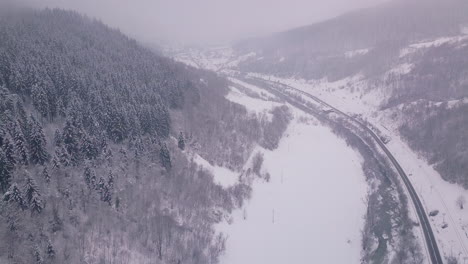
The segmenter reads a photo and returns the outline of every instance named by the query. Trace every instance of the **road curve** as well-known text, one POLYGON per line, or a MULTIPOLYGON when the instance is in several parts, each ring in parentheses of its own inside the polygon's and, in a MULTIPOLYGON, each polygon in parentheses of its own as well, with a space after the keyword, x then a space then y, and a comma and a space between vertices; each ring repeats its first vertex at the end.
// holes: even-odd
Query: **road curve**
POLYGON ((303 91, 287 85, 273 82, 259 78, 249 77, 252 79, 275 86, 280 86, 298 92, 331 109, 335 112, 345 117, 349 120, 360 126, 365 131, 370 134, 375 141, 384 152, 395 168, 403 181, 412 201, 414 205, 423 230, 424 235, 431 261, 432 264, 444 264, 433 232, 426 212, 417 194, 406 173, 393 155, 388 149, 385 144, 378 135, 362 122, 355 118, 343 112, 313 95, 303 91))

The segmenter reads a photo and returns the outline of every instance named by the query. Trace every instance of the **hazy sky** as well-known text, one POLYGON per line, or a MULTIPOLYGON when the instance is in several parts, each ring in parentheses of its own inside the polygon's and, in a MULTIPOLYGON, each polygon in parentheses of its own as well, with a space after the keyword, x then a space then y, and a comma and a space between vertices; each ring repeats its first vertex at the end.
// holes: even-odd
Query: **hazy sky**
POLYGON ((59 7, 76 10, 101 19, 105 23, 119 28, 124 32, 145 42, 152 42, 160 40, 178 41, 187 43, 206 43, 211 44, 225 42, 247 37, 285 30, 290 28, 308 24, 338 15, 346 11, 373 5, 386 0, 22 0, 36 6, 42 6, 59 7))

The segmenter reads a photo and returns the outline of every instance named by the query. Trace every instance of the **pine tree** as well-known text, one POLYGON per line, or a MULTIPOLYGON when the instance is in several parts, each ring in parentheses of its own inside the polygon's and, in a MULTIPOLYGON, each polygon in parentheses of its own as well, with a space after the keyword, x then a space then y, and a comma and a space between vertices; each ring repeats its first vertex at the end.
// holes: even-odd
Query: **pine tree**
POLYGON ((49 239, 47 246, 46 253, 48 258, 51 259, 55 258, 56 252, 55 254, 55 250, 50 240, 49 239))
POLYGON ((80 151, 79 139, 78 130, 79 130, 74 124, 74 122, 67 120, 62 134, 63 142, 65 148, 69 155, 71 165, 77 165, 80 159, 81 154, 80 151))
POLYGON ((50 183, 50 175, 46 166, 45 165, 42 171, 42 175, 46 182, 46 183, 50 183))
POLYGON ((111 149, 109 148, 108 147, 104 154, 105 156, 105 158, 109 165, 111 165, 113 162, 113 154, 111 149))
POLYGON ((102 195, 104 192, 105 186, 105 182, 103 178, 101 176, 100 178, 97 185, 96 186, 96 190, 102 195))
POLYGON ((109 171, 108 181, 107 185, 110 190, 112 191, 114 188, 114 175, 112 171, 109 171))
POLYGON ((107 126, 108 126, 108 133, 110 137, 113 141, 117 143, 120 142, 126 138, 128 133, 127 128, 127 123, 123 115, 119 113, 113 112, 108 113, 109 117, 109 118, 107 126))
POLYGON ((63 141, 62 138, 62 134, 61 134, 59 129, 57 129, 55 130, 54 139, 54 144, 55 146, 59 146, 61 145, 63 141))
POLYGON ((4 124, 2 123, 0 123, 0 146, 2 146, 4 141, 4 139, 6 136, 6 132, 4 126, 4 124))
POLYGON ((96 175, 94 171, 87 165, 85 168, 84 172, 84 176, 85 182, 90 189, 91 189, 95 188, 96 180, 96 175))
POLYGON ((31 177, 27 177, 26 182, 23 188, 24 189, 25 201, 26 202, 33 213, 41 213, 41 212, 44 207, 41 199, 40 198, 40 194, 38 190, 38 188, 35 182, 31 177))
POLYGON ((33 103, 33 105, 43 117, 47 118, 49 115, 49 102, 46 91, 45 92, 44 88, 36 84, 32 86, 31 91, 31 96, 33 103))
POLYGON ((31 116, 31 121, 30 128, 31 126, 30 143, 30 159, 33 164, 39 164, 43 165, 49 158, 49 156, 46 150, 46 140, 41 125, 32 117, 31 116))
POLYGON ((95 140, 92 140, 90 136, 84 136, 83 141, 81 147, 81 151, 85 157, 86 158, 90 160, 92 160, 98 157, 99 153, 99 151, 95 142, 95 140))
POLYGON ((41 255, 39 247, 36 245, 34 249, 34 253, 35 263, 38 264, 43 264, 43 260, 41 255))
POLYGON ((178 145, 179 149, 184 150, 185 148, 185 141, 184 136, 182 132, 180 132, 178 139, 178 145))
POLYGON ((153 110, 156 115, 155 120, 155 126, 156 131, 159 136, 164 138, 168 136, 170 131, 170 125, 169 112, 167 108, 163 103, 159 102, 155 107, 155 110, 153 110))
POLYGON ((16 108, 18 117, 17 121, 20 127, 21 131, 26 139, 30 138, 29 137, 30 130, 29 123, 26 112, 23 105, 19 100, 16 105, 16 108))
POLYGON ((56 147, 54 156, 52 160, 52 168, 55 169, 59 169, 61 167, 59 155, 58 150, 59 152, 59 148, 56 147))
POLYGON ((17 183, 13 183, 3 197, 3 200, 7 202, 15 202, 20 208, 24 210, 26 207, 23 196, 20 190, 16 184, 17 183))
POLYGON ((108 187, 110 186, 105 186, 102 199, 103 201, 109 203, 107 204, 112 205, 112 190, 108 187))
POLYGON ((5 153, 6 158, 8 163, 11 167, 10 170, 14 170, 13 169, 16 164, 16 162, 15 151, 14 146, 11 141, 8 137, 5 137, 4 141, 3 139, 3 146, 5 153))
POLYGON ((170 153, 168 148, 167 147, 166 143, 161 143, 160 146, 160 158, 162 166, 168 171, 170 170, 172 166, 171 161, 170 153))
POLYGON ((3 192, 7 191, 10 186, 11 179, 12 167, 13 165, 9 163, 6 156, 4 151, 0 147, 0 190, 3 192))
POLYGON ((31 201, 30 206, 32 213, 41 213, 44 207, 42 200, 40 198, 40 194, 36 192, 33 196, 31 201))
POLYGON ((55 156, 59 162, 60 165, 66 167, 70 166, 72 165, 71 158, 64 146, 60 146, 55 148, 55 156))
POLYGON ((14 138, 14 143, 19 163, 24 165, 28 165, 29 161, 29 156, 26 139, 20 127, 20 125, 18 121, 13 128, 14 138))
POLYGON ((0 97, 0 146, 3 145, 3 138, 7 136, 7 131, 11 132, 13 124, 15 123, 12 111, 8 110, 3 110, 2 112, 2 108, 6 106, 1 106, 2 102, 0 97))
POLYGON ((19 223, 20 221, 20 214, 17 210, 8 212, 7 216, 6 217, 6 222, 9 231, 14 232, 20 229, 19 223))

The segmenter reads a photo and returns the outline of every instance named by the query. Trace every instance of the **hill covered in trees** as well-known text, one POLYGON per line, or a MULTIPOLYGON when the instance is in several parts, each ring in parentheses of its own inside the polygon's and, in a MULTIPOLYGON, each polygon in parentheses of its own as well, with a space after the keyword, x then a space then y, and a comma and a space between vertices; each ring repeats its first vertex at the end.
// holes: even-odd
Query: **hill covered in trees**
POLYGON ((224 248, 224 237, 214 231, 213 225, 241 204, 250 194, 249 183, 242 181, 227 189, 213 183, 213 175, 196 164, 191 157, 196 152, 209 161, 239 171, 250 156, 255 143, 274 149, 288 122, 287 108, 275 110, 273 121, 261 120, 247 114, 245 107, 226 101, 227 82, 212 73, 196 70, 155 54, 119 32, 96 21, 72 12, 60 10, 16 10, 0 14, 0 238, 0 263, 216 263, 224 248))
POLYGON ((369 74, 379 74, 384 72, 386 68, 399 54, 400 49, 408 44, 423 40, 455 35, 459 34, 461 26, 468 24, 468 2, 461 0, 418 0, 414 1, 392 0, 370 8, 354 11, 326 21, 274 34, 268 37, 248 39, 238 43, 234 47, 237 53, 242 54, 255 53, 256 55, 242 62, 239 66, 244 71, 268 73, 280 76, 292 76, 317 79, 326 77, 330 80, 337 80, 363 71, 369 74), (361 56, 349 56, 357 53, 361 56))

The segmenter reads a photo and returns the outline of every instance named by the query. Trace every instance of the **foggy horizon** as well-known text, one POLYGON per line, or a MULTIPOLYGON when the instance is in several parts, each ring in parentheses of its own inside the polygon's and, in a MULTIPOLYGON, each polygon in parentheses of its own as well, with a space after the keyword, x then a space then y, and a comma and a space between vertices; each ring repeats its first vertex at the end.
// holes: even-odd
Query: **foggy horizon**
POLYGON ((213 0, 205 0, 194 2, 186 0, 173 1, 161 0, 152 1, 148 0, 141 0, 129 2, 120 0, 114 1, 108 0, 96 1, 86 0, 78 2, 69 0, 21 0, 23 5, 35 8, 58 8, 74 10, 85 15, 98 19, 112 27, 120 29, 125 33, 145 43, 175 43, 187 45, 207 45, 228 44, 242 39, 266 35, 291 29, 311 24, 329 19, 350 11, 372 6, 389 0, 333 0, 329 1, 321 0, 310 1, 306 0, 280 1, 257 0, 253 1, 244 0, 223 3, 213 0))

